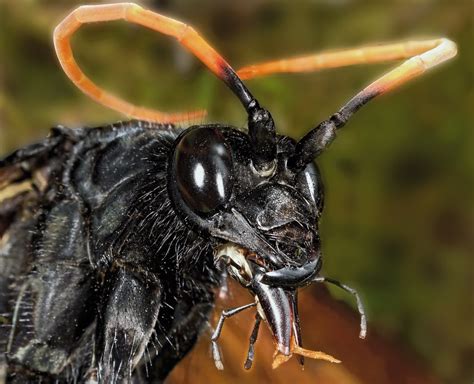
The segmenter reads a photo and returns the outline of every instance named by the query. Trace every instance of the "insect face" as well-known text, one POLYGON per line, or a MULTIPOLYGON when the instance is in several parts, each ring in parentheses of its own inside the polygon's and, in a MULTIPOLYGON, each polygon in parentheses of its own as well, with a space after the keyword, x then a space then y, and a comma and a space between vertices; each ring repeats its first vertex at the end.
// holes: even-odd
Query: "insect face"
POLYGON ((287 137, 279 137, 276 160, 268 171, 258 173, 251 158, 251 145, 247 135, 229 127, 218 127, 210 125, 191 128, 186 131, 177 139, 168 170, 168 187, 171 200, 185 223, 201 233, 213 238, 218 245, 230 241, 246 249, 248 253, 255 254, 255 263, 268 271, 288 266, 300 266, 306 263, 314 254, 319 245, 318 231, 317 227, 322 208, 322 186, 319 172, 314 164, 310 164, 297 173, 288 168, 288 159, 294 155, 295 143, 287 137))
POLYGON ((210 125, 190 128, 177 139, 169 164, 168 184, 170 197, 182 220, 194 229, 209 237, 215 246, 215 260, 225 265, 230 276, 248 289, 257 300, 259 313, 269 324, 280 352, 286 355, 290 354, 290 344, 293 333, 296 307, 296 287, 308 284, 321 268, 320 246, 318 230, 318 220, 322 212, 323 190, 319 171, 313 163, 298 171, 288 168, 289 159, 295 155, 295 142, 287 137, 278 137, 275 160, 269 168, 258 172, 252 160, 250 139, 246 134, 229 127, 218 127, 210 125))

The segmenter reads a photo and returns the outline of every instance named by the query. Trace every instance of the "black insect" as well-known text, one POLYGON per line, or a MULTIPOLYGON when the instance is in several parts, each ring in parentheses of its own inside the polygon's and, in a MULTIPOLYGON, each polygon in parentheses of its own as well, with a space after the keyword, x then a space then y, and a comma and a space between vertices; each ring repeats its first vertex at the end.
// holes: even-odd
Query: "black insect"
MULTIPOLYGON (((322 260, 318 223, 323 209, 323 186, 314 159, 334 140, 336 133, 364 103, 455 54, 455 45, 446 39, 363 49, 334 53, 305 58, 306 70, 349 63, 347 57, 365 55, 365 62, 415 56, 365 89, 329 118, 318 125, 299 141, 277 135, 271 114, 262 108, 233 70, 191 27, 128 3, 77 8, 55 31, 55 44, 63 68, 79 87, 105 104, 139 117, 151 118, 150 111, 134 108, 99 89, 76 67, 68 42, 71 34, 84 22, 123 18, 173 36, 198 56, 238 96, 248 115, 248 133, 226 124, 195 125, 186 129, 138 120, 95 128, 54 128, 46 140, 15 152, 0 162, 0 322, 0 339, 5 349, 7 382, 38 380, 45 382, 160 382, 191 348, 206 325, 213 305, 215 289, 230 275, 252 294, 251 304, 224 311, 212 336, 212 352, 217 368, 224 368, 217 343, 225 319, 247 308, 256 307, 256 318, 245 367, 251 367, 260 322, 264 320, 270 327, 277 349, 276 366, 294 354, 333 361, 338 361, 327 354, 303 349, 298 315, 297 290, 314 282, 331 282, 355 295, 361 318, 360 338, 366 335, 366 319, 357 291, 320 275, 322 260)), ((237 73, 246 78, 273 72, 298 70, 301 59, 248 67, 237 73)), ((158 115, 165 121, 180 121, 184 115, 158 115)))

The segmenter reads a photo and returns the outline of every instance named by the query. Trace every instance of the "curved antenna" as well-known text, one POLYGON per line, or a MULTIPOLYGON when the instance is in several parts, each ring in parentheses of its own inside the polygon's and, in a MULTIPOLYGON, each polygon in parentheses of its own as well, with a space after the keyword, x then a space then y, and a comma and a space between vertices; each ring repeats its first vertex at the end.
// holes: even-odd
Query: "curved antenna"
POLYGON ((345 67, 355 65, 381 63, 410 58, 428 51, 443 43, 446 39, 436 39, 432 40, 412 41, 371 45, 354 48, 329 51, 286 59, 277 60, 265 62, 240 68, 237 72, 241 79, 244 80, 266 76, 278 73, 292 73, 313 72, 326 69, 345 67))
POLYGON ((351 99, 327 120, 325 120, 303 137, 297 145, 294 157, 289 159, 289 166, 296 170, 302 169, 323 151, 334 140, 337 129, 345 125, 352 115, 370 100, 400 86, 404 83, 421 75, 428 70, 455 56, 457 52, 455 43, 445 38, 431 40, 406 42, 365 47, 317 54, 290 59, 279 60, 245 67, 237 72, 241 78, 245 79, 277 73, 304 72, 316 71, 321 69, 341 67, 358 64, 367 64, 384 62, 403 59, 408 59, 397 67, 372 83, 351 99))
POLYGON ((116 4, 104 4, 85 6, 80 6, 69 14, 56 28, 54 32, 54 44, 57 56, 64 71, 73 83, 88 96, 104 106, 138 119, 161 122, 175 122, 199 118, 205 115, 206 111, 200 111, 170 114, 136 106, 121 99, 109 93, 98 86, 83 73, 74 58, 70 43, 71 36, 84 24, 119 20, 123 20, 146 27, 177 39, 179 43, 191 52, 234 92, 244 106, 248 110, 254 98, 228 63, 191 27, 181 22, 144 9, 133 3, 118 3, 116 4))
POLYGON ((123 20, 146 27, 177 39, 179 43, 192 53, 232 90, 247 111, 250 142, 252 146, 252 158, 256 169, 261 172, 269 172, 276 156, 276 134, 273 120, 269 112, 260 107, 258 103, 232 68, 217 51, 212 48, 193 28, 181 22, 145 9, 133 3, 119 3, 82 6, 71 12, 56 28, 54 32, 54 43, 57 55, 61 65, 66 74, 77 87, 92 99, 105 106, 138 119, 161 122, 176 122, 199 118, 205 115, 206 111, 170 114, 136 106, 113 95, 100 88, 82 72, 74 58, 70 44, 70 38, 79 29, 82 24, 119 20, 123 20))

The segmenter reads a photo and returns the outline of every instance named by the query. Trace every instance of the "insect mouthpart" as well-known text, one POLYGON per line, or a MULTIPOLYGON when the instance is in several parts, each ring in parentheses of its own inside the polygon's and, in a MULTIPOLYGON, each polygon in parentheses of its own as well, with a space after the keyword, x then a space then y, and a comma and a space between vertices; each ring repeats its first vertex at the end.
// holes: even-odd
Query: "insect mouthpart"
MULTIPOLYGON (((294 353, 311 358, 337 363, 340 361, 325 353, 307 350, 301 347, 302 341, 300 330, 297 302, 297 286, 287 287, 270 285, 264 282, 264 277, 266 273, 278 272, 283 270, 271 271, 265 265, 264 259, 242 247, 234 243, 227 243, 216 248, 215 261, 225 263, 227 272, 254 296, 254 302, 223 313, 212 338, 214 359, 219 370, 223 367, 216 341, 220 334, 224 319, 251 307, 256 307, 257 311, 254 332, 256 341, 256 334, 261 319, 267 323, 271 331, 276 347, 273 364, 274 368, 287 361, 294 353)), ((253 344, 251 344, 245 366, 246 370, 251 367, 253 358, 253 344)), ((302 357, 299 362, 303 363, 302 357)))

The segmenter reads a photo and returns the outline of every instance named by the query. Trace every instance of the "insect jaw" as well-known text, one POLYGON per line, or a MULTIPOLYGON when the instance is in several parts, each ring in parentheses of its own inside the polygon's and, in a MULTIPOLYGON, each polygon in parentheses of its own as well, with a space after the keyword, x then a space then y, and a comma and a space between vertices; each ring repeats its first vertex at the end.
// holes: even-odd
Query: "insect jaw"
POLYGON ((293 354, 297 354, 301 356, 300 363, 303 364, 303 357, 308 357, 314 359, 319 359, 334 363, 339 363, 340 361, 332 356, 322 352, 305 349, 301 347, 301 339, 300 327, 297 304, 297 297, 296 288, 292 289, 284 289, 281 287, 274 287, 264 284, 261 279, 262 275, 258 272, 252 282, 252 288, 256 297, 257 309, 260 315, 267 323, 271 331, 276 347, 272 367, 276 368, 283 363, 289 360, 293 354))
POLYGON ((272 287, 261 282, 265 272, 263 267, 257 265, 253 260, 259 260, 258 256, 244 248, 234 243, 228 242, 216 248, 214 259, 216 263, 221 262, 225 262, 228 274, 243 286, 251 291, 255 298, 256 306, 258 314, 269 326, 277 346, 278 353, 288 356, 291 354, 290 347, 290 343, 294 326, 294 317, 293 310, 295 303, 290 302, 292 295, 288 295, 284 289, 279 287, 272 287))
MULTIPOLYGON (((262 320, 266 321, 272 333, 278 353, 289 357, 293 351, 292 340, 300 340, 299 327, 294 325, 297 321, 297 314, 296 291, 299 286, 295 281, 295 276, 290 274, 290 282, 280 286, 264 283, 265 274, 270 273, 270 283, 278 282, 281 275, 288 272, 287 268, 282 268, 272 271, 265 267, 264 260, 259 256, 243 247, 231 242, 228 242, 215 248, 214 259, 216 263, 223 262, 230 276, 251 292, 254 297, 258 314, 262 320), (276 277, 271 274, 277 272, 276 277)), ((304 268, 308 269, 306 263, 304 268)))

